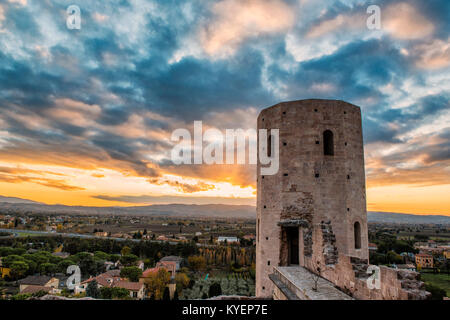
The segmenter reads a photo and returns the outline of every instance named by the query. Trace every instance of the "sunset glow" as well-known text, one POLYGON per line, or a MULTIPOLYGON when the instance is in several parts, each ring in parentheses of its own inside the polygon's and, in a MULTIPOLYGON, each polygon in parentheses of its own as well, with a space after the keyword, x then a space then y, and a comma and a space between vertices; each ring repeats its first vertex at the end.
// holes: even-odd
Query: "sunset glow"
POLYGON ((0 5, 0 196, 22 198, 44 203, 83 206, 131 206, 161 203, 216 203, 256 205, 256 167, 252 165, 173 165, 169 155, 175 143, 169 138, 177 127, 192 130, 193 120, 202 120, 206 129, 256 129, 256 118, 260 110, 280 101, 315 98, 344 100, 362 107, 368 210, 421 214, 450 214, 450 59, 448 17, 449 1, 377 1, 386 8, 382 30, 367 30, 365 7, 358 1, 344 1, 338 5, 327 5, 328 1, 247 0, 196 1, 173 3, 134 0, 125 5, 120 1, 112 1, 106 6, 99 1, 82 2, 82 30, 67 30, 65 22, 66 1, 3 1, 0 5))

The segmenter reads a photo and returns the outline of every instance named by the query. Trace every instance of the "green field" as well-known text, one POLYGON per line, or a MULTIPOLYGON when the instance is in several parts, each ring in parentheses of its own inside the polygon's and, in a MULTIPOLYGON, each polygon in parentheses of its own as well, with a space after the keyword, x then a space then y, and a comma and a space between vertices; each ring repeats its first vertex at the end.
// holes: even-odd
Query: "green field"
POLYGON ((427 282, 438 286, 445 290, 446 290, 447 297, 450 297, 450 275, 441 273, 442 274, 425 273, 421 273, 421 280, 427 283, 427 282))
POLYGON ((215 282, 219 283, 221 286, 222 294, 225 295, 253 296, 255 295, 255 281, 251 278, 245 275, 237 274, 233 273, 229 273, 226 277, 220 278, 209 278, 206 280, 202 279, 196 281, 194 286, 190 289, 184 289, 180 299, 201 299, 208 295, 210 285, 215 282))

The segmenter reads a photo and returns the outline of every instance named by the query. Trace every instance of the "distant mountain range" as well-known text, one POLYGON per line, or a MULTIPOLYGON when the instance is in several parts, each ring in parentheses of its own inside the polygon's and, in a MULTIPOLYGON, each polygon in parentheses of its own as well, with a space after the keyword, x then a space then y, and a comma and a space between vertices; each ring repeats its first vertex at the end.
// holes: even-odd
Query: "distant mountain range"
POLYGON ((30 200, 28 200, 20 198, 12 197, 8 197, 0 196, 0 203, 10 203, 35 204, 41 204, 41 203, 30 200))
MULTIPOLYGON (((143 206, 121 207, 97 207, 77 206, 55 205, 48 205, 29 200, 11 197, 4 197, 0 196, 0 213, 6 214, 23 213, 67 214, 94 215, 100 214, 117 215, 147 215, 162 216, 185 217, 213 218, 242 218, 255 219, 256 213, 256 207, 245 205, 227 205, 217 204, 195 205, 191 204, 187 205, 183 204, 151 205, 143 206)), ((368 212, 368 222, 387 223, 422 224, 450 224, 450 216, 436 215, 419 215, 385 212, 368 212)))
POLYGON ((8 214, 21 213, 67 214, 94 215, 100 214, 117 215, 146 215, 163 216, 186 217, 223 218, 243 218, 254 219, 256 215, 256 209, 254 206, 242 205, 233 205, 211 204, 199 205, 191 204, 187 205, 183 204, 151 205, 143 206, 119 207, 103 207, 81 206, 51 205, 44 204, 27 200, 20 201, 16 198, 0 197, 0 213, 8 214))
POLYGON ((383 212, 373 212, 369 211, 368 214, 368 222, 389 223, 393 223, 416 224, 450 224, 450 216, 438 215, 420 215, 399 213, 383 212))

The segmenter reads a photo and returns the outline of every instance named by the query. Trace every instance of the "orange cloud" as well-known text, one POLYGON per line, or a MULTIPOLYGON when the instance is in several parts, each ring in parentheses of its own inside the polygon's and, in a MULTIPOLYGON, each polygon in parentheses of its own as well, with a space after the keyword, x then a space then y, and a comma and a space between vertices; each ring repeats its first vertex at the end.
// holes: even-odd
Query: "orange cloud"
POLYGON ((434 30, 434 26, 432 22, 419 13, 415 7, 408 3, 403 2, 401 3, 395 3, 389 6, 384 10, 382 12, 382 28, 387 30, 393 37, 400 39, 419 39, 431 35, 434 30))
POLYGON ((450 65, 450 38, 448 38, 447 41, 436 39, 428 43, 421 44, 414 47, 413 52, 414 55, 417 56, 416 64, 419 68, 432 69, 437 69, 444 68, 450 65))
POLYGON ((93 120, 99 116, 101 112, 101 108, 97 105, 89 105, 82 102, 69 99, 55 99, 55 107, 48 110, 46 112, 48 116, 58 120, 78 126, 83 127, 90 125, 94 125, 95 123, 93 120))
POLYGON ((19 183, 28 182, 33 183, 52 188, 55 188, 68 191, 72 191, 85 190, 85 188, 71 185, 66 183, 66 181, 46 178, 41 177, 37 177, 17 175, 4 174, 0 173, 0 181, 8 183, 19 183))
POLYGON ((223 0, 213 5, 212 10, 215 18, 206 27, 201 30, 201 38, 204 49, 208 54, 213 55, 225 56, 233 53, 238 45, 248 38, 261 35, 285 31, 293 25, 295 20, 293 9, 281 0, 223 0))
POLYGON ((165 179, 152 178, 148 180, 151 184, 162 185, 166 184, 167 185, 175 187, 175 188, 181 192, 186 193, 195 193, 195 192, 212 190, 216 189, 214 185, 205 183, 200 181, 195 184, 182 183, 182 182, 165 179))
POLYGON ((366 17, 362 14, 354 14, 350 15, 340 14, 334 18, 327 20, 323 21, 317 25, 313 26, 307 33, 306 36, 309 38, 315 38, 320 37, 329 33, 337 31, 339 29, 359 29, 363 30, 366 26, 365 25, 366 17))

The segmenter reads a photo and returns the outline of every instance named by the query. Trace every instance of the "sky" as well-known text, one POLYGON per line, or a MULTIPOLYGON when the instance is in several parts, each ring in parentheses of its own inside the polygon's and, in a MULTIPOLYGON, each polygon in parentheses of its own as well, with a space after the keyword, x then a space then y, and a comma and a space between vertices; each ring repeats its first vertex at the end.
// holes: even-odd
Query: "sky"
POLYGON ((256 190, 255 165, 173 165, 171 151, 177 142, 171 141, 171 133, 178 128, 192 129, 194 120, 202 121, 204 129, 256 128, 256 116, 264 108, 282 101, 316 98, 343 100, 362 107, 368 210, 426 214, 450 214, 450 2, 446 0, 421 1, 285 0, 160 0, 65 1, 61 0, 0 0, 0 195, 29 199, 49 204, 105 206, 127 206, 161 203, 194 203, 255 204, 256 190), (81 11, 81 29, 68 29, 66 22, 68 5, 78 5, 81 11), (380 6, 381 29, 368 29, 368 5, 380 6))

